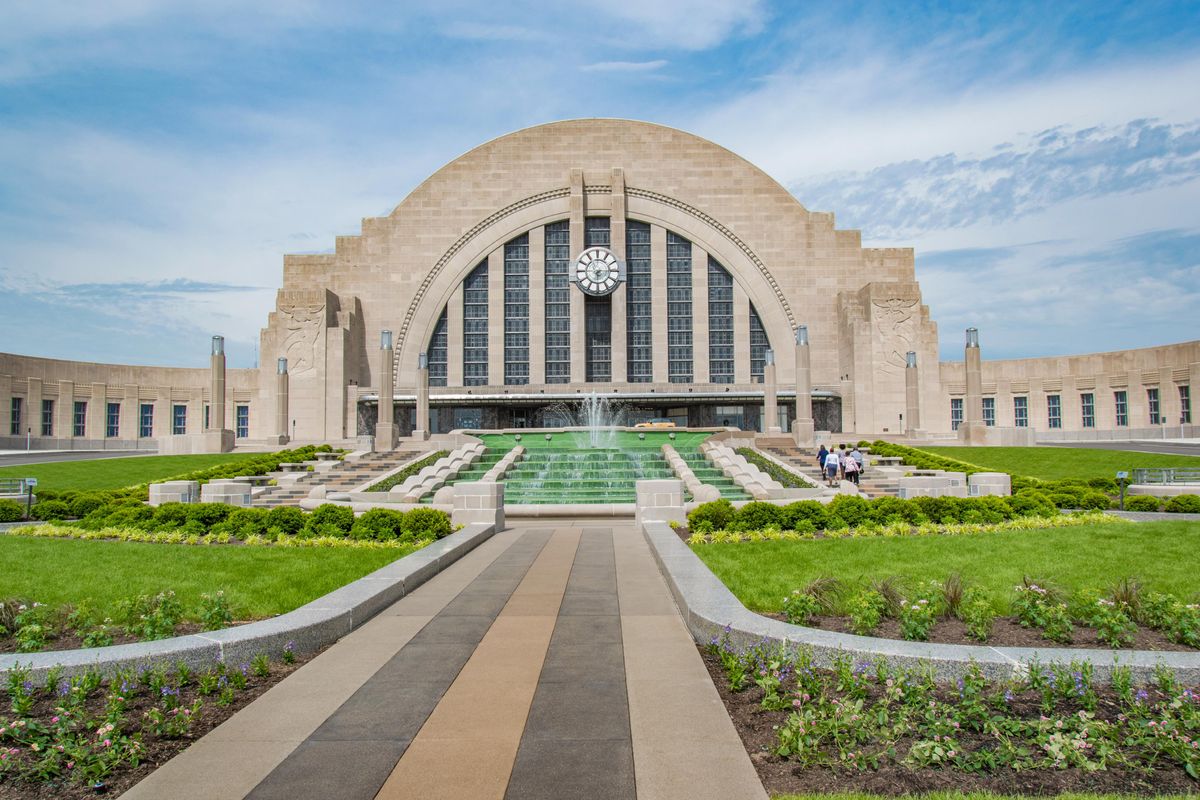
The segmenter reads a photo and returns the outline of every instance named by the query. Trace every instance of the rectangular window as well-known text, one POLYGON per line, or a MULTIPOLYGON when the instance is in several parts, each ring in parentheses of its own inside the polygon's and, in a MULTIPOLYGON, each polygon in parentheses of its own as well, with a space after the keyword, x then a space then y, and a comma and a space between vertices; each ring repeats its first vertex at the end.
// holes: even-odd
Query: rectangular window
POLYGON ((1013 400, 1014 406, 1014 426, 1021 428, 1028 427, 1028 396, 1014 396, 1013 400))
POLYGON ((1190 424, 1192 420, 1190 401, 1190 386, 1185 384, 1178 387, 1179 393, 1181 413, 1180 420, 1180 424, 1190 424))
POLYGON ((116 402, 109 402, 106 406, 106 438, 117 438, 119 434, 120 408, 120 403, 116 402))
POLYGON ((545 384, 569 383, 571 360, 570 327, 570 251, 569 222, 563 221, 545 225, 544 279, 545 283, 545 384))
POLYGON ((626 224, 626 304, 627 376, 628 382, 651 382, 653 369, 652 330, 651 245, 650 224, 629 220, 626 224))
POLYGON ((1157 425, 1163 422, 1160 414, 1159 395, 1159 388, 1147 388, 1147 394, 1149 418, 1150 425, 1157 425))
POLYGON ((249 434, 249 405, 237 405, 235 408, 235 432, 236 438, 248 438, 249 434))
POLYGON ((585 378, 587 382, 608 382, 612 380, 611 367, 611 332, 612 324, 610 298, 586 296, 585 301, 585 378))
POLYGON ((211 426, 210 421, 211 417, 210 412, 210 404, 204 404, 203 411, 203 415, 204 423, 203 428, 205 431, 209 430, 211 426))
POLYGON ((734 383, 734 325, 733 302, 733 278, 710 254, 708 261, 708 302, 709 338, 709 382, 714 383, 734 383))
POLYGON ((957 431, 963 420, 964 406, 964 402, 963 398, 951 398, 951 422, 952 430, 957 431))
POLYGON ((509 385, 524 385, 529 383, 529 242, 527 233, 505 244, 504 253, 504 384, 509 385))
POLYGON ((1049 429, 1060 429, 1062 426, 1062 420, 1061 395, 1048 395, 1046 399, 1047 401, 1047 420, 1049 429))
POLYGON ((464 386, 480 386, 488 384, 488 298, 489 288, 488 263, 485 259, 468 275, 463 284, 463 311, 464 323, 463 346, 464 386))
POLYGON ((43 399, 42 404, 42 416, 41 425, 42 431, 41 435, 45 437, 53 436, 54 420, 54 400, 43 399))
POLYGON ((86 434, 86 425, 87 401, 75 401, 73 408, 73 430, 72 435, 75 437, 84 437, 86 434))
POLYGON ((996 423, 996 405, 994 397, 984 397, 982 400, 982 406, 983 420, 986 426, 993 427, 996 423))
POLYGON ((1081 423, 1083 428, 1095 428, 1095 406, 1093 393, 1084 393, 1080 395, 1081 403, 1081 423))
POLYGON ((1127 392, 1123 390, 1114 392, 1115 424, 1119 427, 1123 427, 1128 426, 1128 413, 1127 392))
POLYGON ((611 247, 611 223, 609 217, 586 217, 585 222, 585 247, 611 247))
POLYGON ((154 408, 153 404, 142 403, 139 409, 139 438, 150 438, 153 434, 153 426, 154 408))
POLYGON ((690 241, 668 230, 667 235, 667 267, 668 381, 675 383, 689 383, 693 381, 692 246, 690 241))
POLYGON ((430 386, 446 387, 448 380, 448 323, 447 310, 444 308, 434 329, 427 352, 428 376, 430 386))
POLYGON ((23 398, 17 397, 11 397, 10 425, 10 435, 17 436, 22 434, 22 424, 23 398))
POLYGON ((187 406, 183 404, 175 404, 173 406, 172 435, 181 435, 186 433, 187 419, 187 406))
POLYGON ((764 327, 753 303, 750 303, 750 349, 751 381, 762 380, 764 375, 766 349, 769 349, 769 341, 764 327))

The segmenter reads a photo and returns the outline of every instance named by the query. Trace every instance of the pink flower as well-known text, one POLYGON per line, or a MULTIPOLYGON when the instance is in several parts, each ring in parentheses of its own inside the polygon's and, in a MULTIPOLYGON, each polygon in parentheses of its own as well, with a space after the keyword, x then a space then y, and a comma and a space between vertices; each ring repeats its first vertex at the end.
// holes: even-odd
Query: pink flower
POLYGON ((955 750, 949 750, 947 754, 949 758, 954 758, 957 754, 955 750))
POLYGON ((60 718, 59 716, 53 716, 50 720, 52 724, 56 724, 59 722, 60 718))
POLYGON ((112 743, 110 739, 105 739, 103 743, 104 747, 110 747, 112 743))

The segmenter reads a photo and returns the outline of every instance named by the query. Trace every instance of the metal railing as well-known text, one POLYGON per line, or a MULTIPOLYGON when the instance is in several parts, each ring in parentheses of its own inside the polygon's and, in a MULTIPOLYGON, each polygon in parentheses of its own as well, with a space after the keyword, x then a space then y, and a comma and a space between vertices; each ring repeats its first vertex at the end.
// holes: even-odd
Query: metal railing
POLYGON ((0 479, 0 495, 23 495, 27 493, 28 489, 25 479, 0 479))
POLYGON ((1200 468, 1142 468, 1133 470, 1133 484, 1158 484, 1162 485, 1179 484, 1200 484, 1200 468))

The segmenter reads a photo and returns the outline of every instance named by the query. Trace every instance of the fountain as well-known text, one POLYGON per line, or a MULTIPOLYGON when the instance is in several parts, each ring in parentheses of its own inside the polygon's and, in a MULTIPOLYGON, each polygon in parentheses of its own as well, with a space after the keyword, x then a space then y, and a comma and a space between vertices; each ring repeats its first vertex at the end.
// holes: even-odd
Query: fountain
POLYGON ((617 432, 626 425, 627 414, 623 403, 610 401, 608 397, 592 392, 580 399, 577 404, 561 403, 548 407, 544 413, 545 422, 554 427, 585 429, 587 446, 593 449, 606 449, 618 447, 617 432))

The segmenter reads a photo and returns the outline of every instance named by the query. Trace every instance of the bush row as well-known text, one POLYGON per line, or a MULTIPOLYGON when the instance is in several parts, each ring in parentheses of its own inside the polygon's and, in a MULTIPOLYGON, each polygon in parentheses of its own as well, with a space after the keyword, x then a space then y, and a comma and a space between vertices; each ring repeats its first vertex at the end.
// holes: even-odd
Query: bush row
MULTIPOLYGON (((71 525, 89 530, 118 527, 127 527, 156 532, 178 531, 190 535, 225 534, 243 540, 252 536, 275 538, 281 536, 328 537, 383 541, 394 540, 407 541, 439 539, 451 533, 450 517, 444 512, 433 509, 418 508, 403 512, 387 509, 373 509, 357 518, 349 507, 326 503, 309 513, 291 505, 272 508, 241 508, 215 503, 167 503, 155 508, 130 498, 124 498, 96 507, 71 525)), ((46 501, 35 506, 35 512, 40 510, 40 519, 50 521, 67 519, 73 513, 63 501, 46 501)))
POLYGON ((401 471, 382 480, 368 487, 366 491, 375 492, 385 492, 400 484, 409 477, 418 473, 424 468, 440 459, 449 455, 449 451, 440 450, 410 465, 401 471))
POLYGON ((828 505, 811 499, 780 506, 766 502, 750 502, 738 509, 724 499, 702 504, 688 514, 688 525, 692 531, 701 533, 718 530, 749 531, 772 529, 805 532, 859 527, 865 523, 884 525, 903 522, 908 525, 970 523, 996 523, 1024 516, 1054 517, 1059 513, 1054 503, 1044 494, 1031 491, 1008 497, 955 498, 951 497, 921 497, 905 500, 892 497, 883 497, 872 500, 852 495, 838 495, 828 505))
POLYGON ((738 448, 736 452, 786 488, 811 488, 812 484, 804 480, 790 470, 783 468, 774 462, 766 458, 756 450, 749 448, 738 448))

